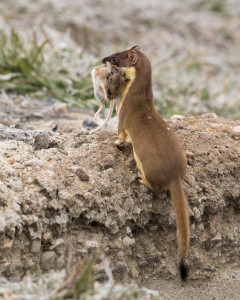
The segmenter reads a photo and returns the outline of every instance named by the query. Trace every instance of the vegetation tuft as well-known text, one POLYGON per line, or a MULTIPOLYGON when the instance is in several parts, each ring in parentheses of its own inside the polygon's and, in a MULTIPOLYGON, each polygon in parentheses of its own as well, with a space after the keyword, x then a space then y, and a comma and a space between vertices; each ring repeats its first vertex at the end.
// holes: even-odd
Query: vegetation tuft
POLYGON ((52 98, 80 108, 88 108, 94 106, 92 82, 89 73, 93 65, 92 62, 86 63, 86 56, 82 53, 78 53, 69 49, 56 49, 51 43, 51 39, 47 37, 41 42, 38 41, 37 35, 34 32, 29 39, 23 40, 16 31, 12 30, 10 36, 1 32, 0 37, 0 87, 8 92, 15 92, 19 94, 29 95, 39 98, 52 98))

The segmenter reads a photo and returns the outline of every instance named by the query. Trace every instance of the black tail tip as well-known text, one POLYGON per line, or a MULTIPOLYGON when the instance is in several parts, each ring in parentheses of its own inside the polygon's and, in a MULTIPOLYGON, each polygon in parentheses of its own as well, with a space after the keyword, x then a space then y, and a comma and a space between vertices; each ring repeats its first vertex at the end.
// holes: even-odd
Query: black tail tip
POLYGON ((185 260, 181 260, 179 264, 180 273, 181 277, 182 280, 185 281, 188 275, 188 268, 187 264, 183 261, 185 260))

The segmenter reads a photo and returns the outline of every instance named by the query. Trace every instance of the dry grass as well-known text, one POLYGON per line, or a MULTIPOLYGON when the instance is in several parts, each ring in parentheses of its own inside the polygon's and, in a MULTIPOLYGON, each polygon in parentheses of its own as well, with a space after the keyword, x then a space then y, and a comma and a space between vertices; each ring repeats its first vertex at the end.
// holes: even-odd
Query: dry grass
POLYGON ((63 271, 55 272, 51 272, 46 275, 34 277, 26 277, 20 282, 10 282, 0 277, 1 288, 0 286, 0 298, 4 300, 12 300, 16 299, 21 300, 60 300, 64 299, 85 300, 169 300, 170 298, 166 295, 159 295, 159 293, 145 288, 141 289, 135 284, 126 284, 125 286, 115 283, 110 268, 105 260, 105 271, 108 276, 108 281, 102 284, 99 283, 94 280, 93 260, 88 260, 86 257, 84 260, 76 264, 70 268, 63 271))

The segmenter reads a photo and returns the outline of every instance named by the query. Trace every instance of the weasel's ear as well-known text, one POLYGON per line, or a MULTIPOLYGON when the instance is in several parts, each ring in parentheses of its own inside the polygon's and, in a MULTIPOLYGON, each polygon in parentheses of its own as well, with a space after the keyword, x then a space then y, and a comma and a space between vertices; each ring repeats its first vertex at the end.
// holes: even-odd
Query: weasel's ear
POLYGON ((138 56, 136 52, 137 51, 131 50, 130 49, 128 56, 129 54, 130 66, 131 66, 136 64, 137 62, 138 56))
POLYGON ((141 52, 143 52, 142 49, 141 45, 135 45, 137 46, 133 46, 130 50, 137 50, 141 52))

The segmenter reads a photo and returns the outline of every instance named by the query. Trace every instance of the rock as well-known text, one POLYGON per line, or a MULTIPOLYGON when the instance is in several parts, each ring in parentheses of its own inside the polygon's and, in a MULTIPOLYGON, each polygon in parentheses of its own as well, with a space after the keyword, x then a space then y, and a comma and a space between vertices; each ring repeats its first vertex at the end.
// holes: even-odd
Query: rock
POLYGON ((201 115, 201 118, 207 118, 214 119, 214 120, 218 119, 218 118, 217 114, 213 113, 208 113, 201 115))
POLYGON ((138 261, 138 266, 141 268, 145 267, 149 264, 148 263, 147 261, 140 261, 139 263, 138 261))
POLYGON ((34 240, 32 244, 32 249, 30 250, 34 253, 39 253, 41 249, 41 241, 39 240, 34 240))
POLYGON ((12 248, 13 244, 13 241, 15 240, 10 240, 6 242, 5 242, 2 247, 3 252, 4 251, 9 250, 12 248))
POLYGON ((46 133, 40 133, 36 135, 34 141, 35 150, 48 149, 49 147, 50 142, 49 135, 46 133))
POLYGON ((203 138, 203 139, 207 139, 207 140, 211 138, 212 136, 212 134, 208 132, 204 131, 203 131, 199 133, 199 136, 203 138))
POLYGON ((123 243, 126 247, 130 247, 134 245, 135 245, 135 239, 133 238, 131 238, 127 236, 125 238, 124 236, 123 243))
POLYGON ((171 116, 170 119, 172 120, 176 119, 177 120, 181 120, 185 118, 185 116, 181 115, 176 115, 178 114, 171 116))
POLYGON ((96 241, 91 240, 87 240, 85 243, 86 247, 89 248, 98 248, 99 247, 99 243, 96 241))
POLYGON ((198 221, 200 219, 201 215, 201 213, 197 207, 194 207, 192 210, 194 214, 194 216, 198 221))
POLYGON ((45 242, 49 242, 52 238, 52 232, 47 232, 43 234, 43 239, 45 242))
POLYGON ((117 264, 116 264, 118 268, 123 269, 127 268, 127 264, 124 262, 117 262, 117 264))
POLYGON ((14 158, 12 156, 11 158, 7 158, 9 159, 7 160, 9 164, 12 164, 10 165, 14 164, 14 158))
POLYGON ((41 263, 41 267, 43 271, 47 271, 48 270, 52 267, 55 261, 56 257, 56 255, 54 251, 47 251, 42 254, 41 263))
POLYGON ((90 119, 89 118, 85 118, 83 121, 82 125, 85 127, 92 129, 96 128, 96 127, 99 125, 90 119))
POLYGON ((89 176, 83 169, 79 168, 76 170, 76 175, 83 181, 89 181, 89 176))
POLYGON ((67 104, 63 103, 56 102, 55 104, 54 102, 54 110, 63 114, 66 114, 67 112, 67 104))

